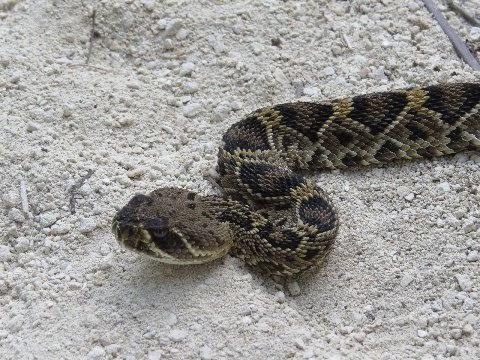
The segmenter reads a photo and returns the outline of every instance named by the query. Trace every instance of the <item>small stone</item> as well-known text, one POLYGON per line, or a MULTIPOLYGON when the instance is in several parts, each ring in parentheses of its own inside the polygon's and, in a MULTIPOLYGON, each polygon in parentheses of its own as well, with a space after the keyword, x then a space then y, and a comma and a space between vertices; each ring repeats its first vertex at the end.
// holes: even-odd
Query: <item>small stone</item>
POLYGON ((0 245, 0 262, 5 262, 10 260, 12 255, 11 256, 10 247, 6 245, 0 245))
POLYGON ((178 40, 183 40, 187 38, 189 33, 188 29, 182 28, 176 33, 175 38, 178 40))
POLYGON ((166 315, 166 319, 165 321, 167 325, 171 326, 175 325, 178 321, 177 316, 173 313, 169 313, 166 315))
POLYGON ((227 119, 229 114, 230 114, 231 108, 230 104, 225 101, 223 101, 218 104, 214 110, 213 114, 215 122, 216 121, 221 121, 227 119))
POLYGON ((472 27, 470 30, 470 34, 469 34, 471 42, 472 41, 479 41, 480 39, 480 27, 472 27))
POLYGON ((210 360, 213 358, 213 354, 211 348, 207 346, 203 346, 200 350, 199 353, 200 359, 205 360, 210 360))
POLYGON ((475 262, 479 260, 480 256, 479 257, 479 252, 476 250, 472 250, 474 251, 469 252, 467 256, 467 261, 470 262, 475 262))
POLYGON ((480 225, 480 220, 479 222, 476 218, 470 217, 464 221, 463 227, 463 231, 467 234, 476 231, 480 225))
POLYGON ((98 359, 104 356, 105 355, 105 351, 103 347, 97 346, 96 346, 92 349, 91 349, 87 356, 89 360, 90 359, 98 359))
POLYGON ((464 274, 456 274, 455 277, 459 286, 462 291, 470 291, 472 288, 472 282, 468 276, 464 274))
POLYGON ((184 340, 187 336, 187 332, 183 330, 175 329, 171 331, 170 332, 168 335, 169 339, 174 342, 180 342, 184 340))
POLYGON ((11 208, 8 214, 8 215, 10 219, 16 222, 21 223, 25 221, 25 217, 22 211, 16 208, 11 208))
POLYGON ((466 334, 464 335, 469 336, 473 334, 474 330, 472 325, 468 323, 464 325, 462 329, 463 334, 466 334))
POLYGON ((410 193, 405 196, 405 200, 409 202, 412 202, 415 197, 415 194, 414 193, 410 193))
POLYGON ((400 285, 403 287, 407 287, 414 279, 414 277, 410 274, 406 273, 402 278, 400 282, 400 285))
POLYGON ((27 132, 32 132, 40 130, 40 128, 41 128, 39 124, 35 122, 28 122, 26 128, 27 132))
POLYGON ((30 248, 30 242, 28 238, 24 237, 20 237, 16 239, 15 250, 19 253, 28 251, 30 248))
POLYGON ((179 19, 171 19, 167 24, 165 28, 165 35, 168 36, 174 36, 183 26, 183 24, 181 20, 179 19))
POLYGON ((190 62, 186 62, 182 64, 179 71, 179 75, 182 76, 190 76, 193 71, 195 68, 195 67, 194 63, 190 62))
POLYGON ((297 282, 298 281, 290 281, 286 283, 287 287, 287 288, 292 296, 298 296, 301 292, 300 288, 297 282))
POLYGON ((96 221, 92 218, 86 218, 82 217, 79 222, 78 229, 80 233, 85 234, 92 232, 96 227, 96 221))
POLYGON ((419 329, 418 331, 417 329, 417 336, 421 338, 425 338, 428 337, 429 333, 427 331, 419 329))
POLYGON ((455 356, 457 354, 458 350, 458 349, 455 345, 449 344, 446 347, 446 351, 447 355, 451 356, 455 356))
POLYGON ((190 81, 188 82, 187 82, 183 85, 183 89, 185 93, 192 94, 198 91, 199 89, 199 84, 195 82, 191 81, 190 81))
POLYGON ((451 189, 451 187, 449 183, 447 182, 443 182, 439 184, 438 183, 437 187, 440 191, 446 193, 444 192, 449 192, 451 189))
POLYGON ((275 300, 279 303, 284 303, 286 299, 285 294, 281 291, 279 291, 275 293, 275 300))
POLYGON ((156 334, 156 331, 154 330, 151 330, 147 331, 147 332, 143 334, 143 337, 147 339, 151 339, 155 338, 156 334))
POLYGON ((307 86, 303 88, 303 94, 309 96, 315 96, 319 94, 319 89, 317 87, 307 86))
POLYGON ((152 350, 154 351, 149 351, 147 357, 148 360, 160 360, 162 358, 162 354, 160 350, 152 350))
POLYGON ((299 349, 301 350, 305 349, 305 345, 304 341, 300 338, 294 341, 295 346, 299 349))
POLYGON ((183 107, 183 114, 184 116, 189 118, 193 117, 197 115, 201 112, 201 105, 198 103, 189 103, 183 107))
POLYGON ((459 339, 462 337, 462 330, 457 328, 450 330, 450 336, 454 339, 458 340, 459 339))
POLYGON ((347 335, 353 332, 354 328, 351 326, 344 326, 340 328, 339 331, 342 335, 347 335))
POLYGON ((46 228, 52 226, 57 220, 58 219, 56 214, 52 213, 44 213, 39 216, 39 224, 43 227, 41 228, 46 228))

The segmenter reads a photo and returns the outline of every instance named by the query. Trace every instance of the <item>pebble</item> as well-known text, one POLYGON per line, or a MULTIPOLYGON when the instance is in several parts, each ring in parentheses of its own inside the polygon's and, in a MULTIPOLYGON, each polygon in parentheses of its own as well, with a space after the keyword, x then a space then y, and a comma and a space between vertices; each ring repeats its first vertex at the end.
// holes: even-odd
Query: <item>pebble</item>
POLYGON ((213 112, 214 120, 216 121, 220 121, 228 119, 231 109, 229 102, 225 101, 221 101, 215 108, 213 112))
POLYGON ((167 325, 171 326, 175 325, 178 321, 178 320, 177 316, 173 313, 168 313, 165 318, 167 319, 165 321, 167 325))
POLYGON ((49 227, 54 224, 57 220, 58 219, 56 214, 52 213, 44 213, 39 216, 39 223, 42 227, 43 228, 49 227))
POLYGON ((298 281, 288 281, 286 285, 287 287, 287 288, 292 296, 296 296, 300 295, 301 291, 300 287, 297 282, 298 281))
POLYGON ((409 201, 407 202, 412 202, 415 197, 415 194, 414 193, 410 193, 405 196, 405 200, 409 201))
POLYGON ((472 282, 468 276, 464 274, 456 274, 455 277, 457 282, 459 286, 462 291, 470 291, 472 288, 472 282))
POLYGON ((26 128, 27 132, 32 132, 40 130, 41 128, 39 124, 31 121, 27 123, 27 127, 26 128))
POLYGON ((14 221, 20 223, 24 222, 25 221, 25 217, 22 211, 16 208, 11 208, 8 214, 9 218, 14 221))
POLYGON ((10 247, 6 245, 0 245, 0 262, 5 262, 10 260, 12 255, 10 251, 10 247))
POLYGON ((286 299, 284 292, 280 291, 279 291, 275 293, 275 300, 279 303, 284 303, 286 299))
POLYGON ((91 349, 87 356, 89 360, 90 359, 97 359, 103 357, 105 354, 105 350, 104 348, 99 346, 95 346, 95 347, 91 349))
POLYGON ((195 64, 191 62, 186 62, 182 64, 179 71, 179 75, 182 76, 190 76, 191 74, 195 68, 195 64))
POLYGON ((458 349, 455 345, 449 344, 446 347, 446 351, 447 355, 451 356, 455 356, 457 354, 458 350, 458 349))
POLYGON ((200 350, 199 353, 200 359, 205 360, 209 360, 213 359, 213 355, 212 350, 211 348, 207 346, 203 346, 200 350))
POLYGON ((147 357, 148 360, 160 360, 162 358, 162 354, 160 350, 152 350, 154 351, 149 351, 147 357))
POLYGON ((474 330, 472 325, 468 323, 464 325, 462 329, 463 334, 466 334, 464 335, 469 336, 473 334, 474 330))
POLYGON ((477 230, 480 223, 476 218, 470 217, 464 221, 463 227, 463 231, 467 234, 473 232, 477 230))
POLYGON ((305 345, 304 341, 300 338, 299 338, 295 340, 294 343, 297 348, 301 350, 305 349, 305 345))
POLYGON ((462 330, 457 328, 455 328, 450 331, 450 335, 452 338, 457 340, 461 338, 462 336, 462 330))
POLYGON ((479 260, 480 256, 479 257, 479 252, 476 250, 472 250, 474 251, 469 252, 467 256, 467 261, 470 262, 475 262, 479 260))
POLYGON ((424 338, 428 337, 429 333, 427 331, 419 329, 418 331, 417 329, 417 333, 418 337, 423 338, 424 338))
POLYGON ((443 182, 439 184, 438 183, 437 188, 442 192, 449 192, 451 189, 451 185, 447 182, 443 182))
POLYGON ((183 26, 183 24, 181 20, 179 19, 172 19, 166 24, 165 31, 165 35, 168 36, 174 36, 183 26))
POLYGON ((184 340, 187 336, 188 335, 186 331, 177 329, 173 329, 175 330, 170 331, 168 335, 169 339, 174 342, 180 342, 184 340))
POLYGON ((480 41, 480 27, 472 27, 470 30, 470 34, 469 34, 471 42, 472 41, 480 41))
POLYGON ((183 114, 184 116, 189 118, 193 117, 197 115, 201 112, 201 105, 198 103, 189 103, 183 107, 183 114))
POLYGON ((307 86, 303 88, 303 94, 309 96, 317 96, 319 93, 319 89, 316 87, 311 86, 307 86))
POLYGON ((78 229, 80 233, 85 234, 92 232, 96 227, 97 225, 95 219, 91 218, 87 218, 81 217, 79 221, 78 229))
POLYGON ((195 82, 191 81, 188 81, 190 82, 186 82, 183 86, 183 89, 185 93, 191 94, 197 92, 199 89, 199 84, 195 82))

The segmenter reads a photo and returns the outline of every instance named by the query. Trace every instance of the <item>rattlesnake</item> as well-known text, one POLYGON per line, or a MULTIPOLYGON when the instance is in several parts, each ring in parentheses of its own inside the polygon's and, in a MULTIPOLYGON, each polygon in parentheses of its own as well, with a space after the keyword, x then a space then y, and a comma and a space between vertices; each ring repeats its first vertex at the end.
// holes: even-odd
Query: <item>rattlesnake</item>
POLYGON ((112 228, 117 240, 125 247, 167 263, 190 264, 207 262, 229 253, 271 275, 287 276, 301 273, 321 263, 332 247, 338 228, 338 215, 328 196, 314 183, 298 173, 307 170, 324 170, 382 164, 396 160, 434 157, 466 150, 480 149, 480 83, 453 83, 426 87, 370 94, 320 103, 301 102, 282 104, 257 110, 229 128, 223 137, 223 144, 219 149, 217 171, 224 196, 200 196, 187 190, 172 188, 157 189, 148 195, 137 195, 115 215, 112 228))

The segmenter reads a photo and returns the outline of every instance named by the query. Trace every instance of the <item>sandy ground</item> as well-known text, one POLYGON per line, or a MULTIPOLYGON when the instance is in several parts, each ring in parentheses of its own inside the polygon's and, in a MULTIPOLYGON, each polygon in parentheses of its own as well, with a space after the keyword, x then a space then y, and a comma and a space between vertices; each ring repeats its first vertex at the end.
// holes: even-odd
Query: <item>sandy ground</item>
MULTIPOLYGON (((120 249, 110 231, 110 222, 116 210, 135 194, 168 185, 187 188, 206 194, 215 191, 202 175, 214 166, 222 133, 244 115, 260 106, 287 101, 334 98, 381 90, 451 81, 480 81, 480 77, 458 60, 448 41, 420 1, 369 0, 304 2, 282 1, 124 1, 0 0, 0 235, 0 359, 88 358, 93 359, 332 359, 343 358, 402 359, 439 359, 451 356, 464 359, 480 358, 479 254, 480 220, 480 154, 468 153, 449 158, 359 171, 334 172, 317 175, 318 182, 335 200, 343 220, 336 247, 322 271, 285 289, 249 270, 240 261, 229 257, 212 265, 180 268, 165 266, 120 249), (96 12, 93 46, 88 56, 93 8, 96 12), (76 213, 71 214, 70 193, 76 189, 76 213), (90 170, 94 171, 81 187, 77 186, 90 170)), ((446 12, 463 37, 478 42, 480 32, 446 12)))

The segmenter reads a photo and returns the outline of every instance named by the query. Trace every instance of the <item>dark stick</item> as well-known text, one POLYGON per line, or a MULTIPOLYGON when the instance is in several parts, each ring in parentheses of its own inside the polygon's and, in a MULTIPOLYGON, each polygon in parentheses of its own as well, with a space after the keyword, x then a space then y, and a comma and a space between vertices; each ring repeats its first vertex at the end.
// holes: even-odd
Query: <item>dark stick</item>
POLYGON ((466 62, 473 70, 480 71, 480 64, 474 56, 470 51, 465 43, 461 39, 449 24, 443 15, 431 0, 423 0, 426 7, 432 14, 435 18, 443 30, 450 40, 458 56, 466 62))
POLYGON ((87 172, 87 174, 83 176, 71 187, 70 192, 70 210, 71 214, 75 214, 76 210, 75 208, 76 206, 76 199, 75 197, 78 190, 92 175, 94 171, 90 169, 87 172))
POLYGON ((92 12, 92 23, 89 42, 89 47, 87 55, 86 64, 88 64, 89 63, 93 45, 93 41, 95 37, 95 25, 96 11, 95 8, 92 12))

